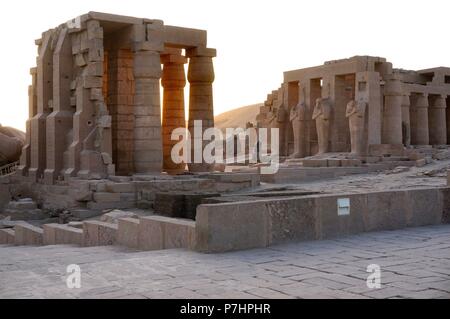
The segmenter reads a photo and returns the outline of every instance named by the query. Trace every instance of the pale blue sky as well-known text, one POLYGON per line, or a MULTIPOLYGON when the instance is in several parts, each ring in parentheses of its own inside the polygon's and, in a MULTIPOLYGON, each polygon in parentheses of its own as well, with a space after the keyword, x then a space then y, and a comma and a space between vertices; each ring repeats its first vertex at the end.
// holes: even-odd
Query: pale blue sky
POLYGON ((29 69, 35 64, 36 52, 34 40, 40 37, 40 33, 88 11, 97 11, 165 20, 165 24, 204 29, 208 31, 209 46, 217 49, 219 55, 215 60, 216 80, 214 84, 215 114, 240 106, 262 102, 269 91, 277 88, 282 81, 283 71, 318 65, 327 60, 344 58, 356 55, 384 56, 397 67, 417 69, 439 66, 450 66, 448 35, 449 25, 448 14, 450 6, 446 0, 408 1, 379 0, 375 1, 349 0, 309 1, 281 0, 267 1, 230 0, 226 1, 200 0, 124 0, 24 1, 3 1, 0 16, 0 36, 2 43, 0 54, 1 67, 0 88, 1 97, 0 112, 0 124, 24 129, 28 110, 27 86, 30 82, 29 69))

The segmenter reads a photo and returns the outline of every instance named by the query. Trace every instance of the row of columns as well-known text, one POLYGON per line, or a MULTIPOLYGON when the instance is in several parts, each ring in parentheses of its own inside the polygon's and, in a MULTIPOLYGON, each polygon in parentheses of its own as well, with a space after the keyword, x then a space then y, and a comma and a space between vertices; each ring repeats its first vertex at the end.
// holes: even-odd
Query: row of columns
MULTIPOLYGON (((212 84, 214 80, 214 72, 212 58, 216 56, 216 50, 204 48, 186 49, 186 57, 181 55, 181 50, 173 49, 167 49, 162 52, 151 50, 144 50, 136 51, 134 57, 134 73, 135 85, 134 108, 135 118, 134 141, 134 169, 136 174, 148 174, 159 173, 162 167, 166 172, 175 173, 184 171, 186 163, 173 163, 171 156, 172 147, 179 141, 171 141, 171 135, 174 128, 185 127, 184 88, 186 84, 184 65, 189 57, 188 78, 190 85, 188 128, 191 134, 191 149, 198 147, 205 148, 203 140, 194 140, 194 120, 202 120, 202 134, 206 129, 214 126, 213 101, 212 84), (164 90, 163 95, 163 102, 162 125, 161 124, 160 91, 159 82, 160 78, 164 90)), ((210 171, 214 168, 202 160, 202 162, 189 164, 189 171, 210 171)))
POLYGON ((410 143, 413 145, 443 145, 447 144, 447 131, 446 108, 446 95, 429 95, 425 93, 413 93, 409 96, 407 95, 402 98, 403 122, 410 123, 410 143), (409 112, 406 110, 409 105, 409 112))

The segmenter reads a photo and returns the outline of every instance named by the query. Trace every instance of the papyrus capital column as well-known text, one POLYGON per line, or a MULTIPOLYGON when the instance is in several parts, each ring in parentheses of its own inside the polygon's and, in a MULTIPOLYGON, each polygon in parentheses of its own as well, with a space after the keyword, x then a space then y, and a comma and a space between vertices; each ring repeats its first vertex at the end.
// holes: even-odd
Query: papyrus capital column
MULTIPOLYGON (((188 79, 190 86, 189 109, 189 117, 188 126, 191 136, 191 145, 192 151, 191 162, 194 162, 195 158, 194 153, 195 149, 201 148, 202 152, 205 146, 208 142, 204 142, 200 136, 194 136, 194 121, 198 120, 202 120, 202 133, 209 128, 214 127, 213 96, 212 84, 215 78, 212 59, 216 56, 216 49, 197 48, 186 51, 189 58, 188 79)), ((212 171, 214 168, 214 164, 206 164, 202 155, 201 163, 193 163, 189 164, 189 171, 199 172, 212 171)))
POLYGON ((391 144, 398 145, 402 144, 402 102, 403 98, 402 89, 402 84, 400 80, 397 76, 393 75, 387 79, 385 84, 384 91, 384 106, 383 119, 382 142, 384 144, 391 144))
POLYGON ((173 173, 178 173, 184 171, 185 167, 185 163, 175 164, 172 159, 171 154, 173 146, 180 141, 170 139, 173 129, 186 128, 185 118, 184 95, 184 88, 186 84, 186 78, 184 70, 184 64, 188 61, 185 57, 181 55, 181 50, 176 50, 179 51, 161 55, 161 61, 163 64, 162 78, 161 83, 164 89, 163 94, 163 114, 162 118, 163 144, 163 167, 166 172, 173 173))
POLYGON ((429 107, 428 98, 428 94, 420 93, 413 96, 415 97, 411 97, 411 104, 412 112, 414 115, 414 119, 411 119, 411 143, 414 145, 429 145, 429 134, 428 111, 428 105, 429 107))
POLYGON ((447 139, 446 116, 446 95, 436 95, 434 96, 430 96, 429 121, 429 131, 430 144, 435 145, 443 145, 447 144, 447 139))

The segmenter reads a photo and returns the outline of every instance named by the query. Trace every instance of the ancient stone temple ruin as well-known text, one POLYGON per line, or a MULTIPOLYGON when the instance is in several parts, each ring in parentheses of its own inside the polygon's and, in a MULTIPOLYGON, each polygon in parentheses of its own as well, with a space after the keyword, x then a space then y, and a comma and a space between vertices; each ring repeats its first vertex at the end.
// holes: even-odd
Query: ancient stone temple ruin
POLYGON ((450 111, 447 107, 450 103, 450 68, 440 67, 417 71, 395 69, 385 58, 365 56, 356 56, 351 58, 326 62, 321 66, 284 72, 284 81, 279 89, 269 94, 257 118, 259 127, 276 127, 280 129, 280 155, 295 158, 303 158, 313 156, 323 157, 328 153, 349 153, 350 157, 360 159, 364 162, 376 161, 377 157, 386 155, 403 156, 406 148, 425 148, 438 145, 450 144, 450 111))
MULTIPOLYGON (((205 129, 214 125, 212 87, 214 76, 212 60, 216 53, 215 49, 207 48, 207 31, 165 25, 161 20, 143 19, 91 12, 43 33, 42 38, 36 41, 38 48, 37 68, 31 68, 32 84, 29 88, 29 119, 27 123, 26 142, 20 163, 19 173, 30 181, 43 181, 47 184, 76 177, 85 179, 106 177, 111 175, 158 174, 163 171, 176 172, 184 171, 186 165, 173 163, 170 156, 172 145, 178 142, 170 140, 173 128, 185 127, 184 89, 186 84, 184 65, 189 61, 187 79, 190 85, 189 108, 189 128, 195 120, 201 120, 205 129), (160 81, 163 88, 162 117, 160 101, 160 81)), ((188 166, 191 171, 208 171, 210 167, 201 163, 188 166)))

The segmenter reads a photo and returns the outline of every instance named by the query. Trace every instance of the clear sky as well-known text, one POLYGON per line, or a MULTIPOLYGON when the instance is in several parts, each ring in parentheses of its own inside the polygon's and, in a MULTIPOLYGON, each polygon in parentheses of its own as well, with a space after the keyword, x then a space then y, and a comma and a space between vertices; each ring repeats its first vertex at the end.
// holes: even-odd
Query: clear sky
POLYGON ((214 84, 215 115, 245 105, 262 102, 270 91, 277 88, 282 81, 283 71, 318 65, 325 61, 359 55, 384 56, 397 67, 408 69, 420 69, 437 66, 450 66, 449 22, 450 2, 446 0, 378 0, 374 1, 354 0, 229 0, 225 1, 207 0, 77 0, 65 1, 47 0, 31 1, 16 0, 2 2, 0 14, 0 60, 1 64, 0 83, 0 124, 24 129, 28 111, 27 87, 30 83, 29 68, 35 65, 36 51, 34 40, 40 37, 41 32, 89 11, 97 11, 163 20, 167 24, 208 30, 208 46, 217 49, 218 55, 215 61, 216 80, 214 84))

